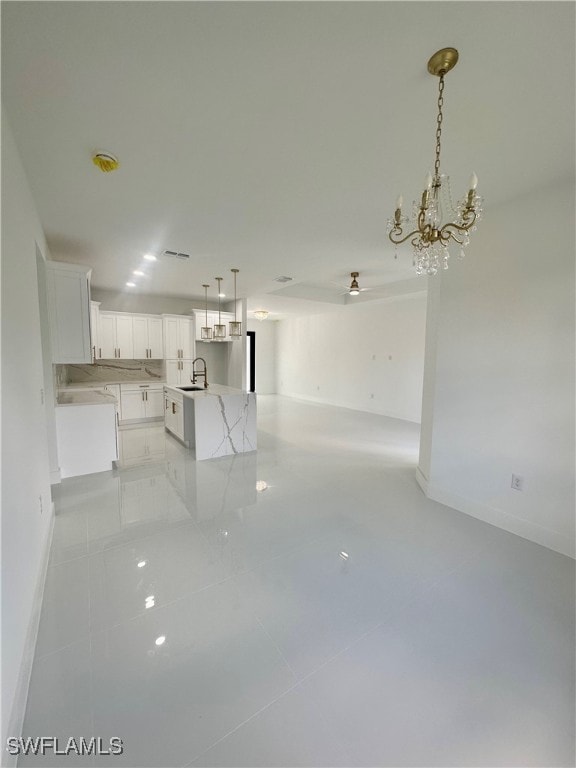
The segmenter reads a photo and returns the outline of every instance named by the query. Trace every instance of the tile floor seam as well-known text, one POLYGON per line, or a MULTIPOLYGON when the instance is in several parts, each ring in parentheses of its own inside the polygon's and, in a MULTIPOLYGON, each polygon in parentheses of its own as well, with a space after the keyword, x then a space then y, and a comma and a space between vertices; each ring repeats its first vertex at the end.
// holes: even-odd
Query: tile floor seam
MULTIPOLYGON (((389 622, 385 620, 365 632, 359 637, 303 677, 299 679, 291 686, 281 694, 241 723, 236 726, 212 744, 206 749, 199 753, 189 762, 184 765, 183 768, 191 768, 196 761, 219 743, 227 738, 270 707, 279 701, 292 691, 303 685, 310 678, 330 663, 383 626, 389 622)), ((465 562, 442 577, 435 580, 425 589, 403 605, 409 605, 413 603, 431 590, 441 582, 463 567, 465 562)))
POLYGON ((189 599, 207 590, 225 583, 231 580, 233 576, 227 576, 226 578, 212 583, 187 594, 157 606, 150 609, 146 609, 142 612, 108 626, 90 628, 90 634, 96 634, 113 630, 126 625, 145 616, 153 615, 166 608, 170 607, 183 600, 189 599))

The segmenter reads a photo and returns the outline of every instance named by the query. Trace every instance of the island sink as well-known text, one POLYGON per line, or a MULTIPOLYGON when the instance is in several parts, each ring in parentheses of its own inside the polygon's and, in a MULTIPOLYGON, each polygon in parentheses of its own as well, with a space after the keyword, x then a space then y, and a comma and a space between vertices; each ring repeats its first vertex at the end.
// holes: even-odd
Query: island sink
POLYGON ((182 387, 177 387, 179 390, 187 392, 190 391, 204 391, 205 388, 202 386, 186 386, 182 387))

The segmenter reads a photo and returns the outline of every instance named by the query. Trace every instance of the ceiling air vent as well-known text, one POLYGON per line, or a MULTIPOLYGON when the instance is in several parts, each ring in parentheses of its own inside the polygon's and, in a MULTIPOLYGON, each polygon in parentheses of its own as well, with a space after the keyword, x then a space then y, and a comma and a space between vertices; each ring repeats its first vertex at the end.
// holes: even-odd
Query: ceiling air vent
POLYGON ((165 256, 174 258, 185 259, 190 259, 190 255, 185 253, 172 251, 170 250, 165 250, 162 255, 165 256))
POLYGON ((280 276, 276 278, 275 277, 275 281, 281 283, 285 283, 291 281, 293 278, 286 276, 280 276))

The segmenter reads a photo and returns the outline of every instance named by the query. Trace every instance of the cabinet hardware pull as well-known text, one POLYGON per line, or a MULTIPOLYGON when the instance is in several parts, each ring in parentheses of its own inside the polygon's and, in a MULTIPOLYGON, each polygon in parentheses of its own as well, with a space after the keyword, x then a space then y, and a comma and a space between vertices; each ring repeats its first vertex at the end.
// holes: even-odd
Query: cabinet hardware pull
POLYGON ((175 404, 173 401, 172 406, 172 412, 174 415, 176 411, 175 410, 175 404))
POLYGON ((121 351, 119 347, 118 349, 118 356, 120 359, 121 355, 121 351))
POLYGON ((103 357, 102 356, 101 349, 99 346, 99 358, 103 357))
POLYGON ((148 401, 148 393, 146 390, 145 395, 145 400, 148 401))

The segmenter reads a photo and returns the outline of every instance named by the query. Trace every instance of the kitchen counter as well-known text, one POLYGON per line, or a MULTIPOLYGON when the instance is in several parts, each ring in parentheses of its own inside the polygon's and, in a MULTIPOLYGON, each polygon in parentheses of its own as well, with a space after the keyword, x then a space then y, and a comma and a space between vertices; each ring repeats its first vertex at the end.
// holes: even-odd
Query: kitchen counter
POLYGON ((101 405, 109 404, 114 406, 116 403, 116 399, 113 394, 104 391, 104 390, 91 388, 93 389, 71 390, 59 390, 57 398, 57 407, 64 406, 101 405))
POLYGON ((175 386, 164 385, 165 411, 165 427, 194 451, 196 460, 201 460, 256 450, 257 443, 256 415, 257 414, 256 394, 222 385, 212 384, 206 389, 185 392, 175 386))
POLYGON ((164 385, 164 390, 171 390, 179 393, 186 397, 195 399, 209 396, 234 395, 245 395, 250 394, 243 390, 234 388, 224 385, 214 384, 210 384, 208 388, 204 389, 201 383, 197 385, 189 385, 192 386, 200 386, 202 389, 195 391, 182 391, 178 386, 170 385, 164 385))

